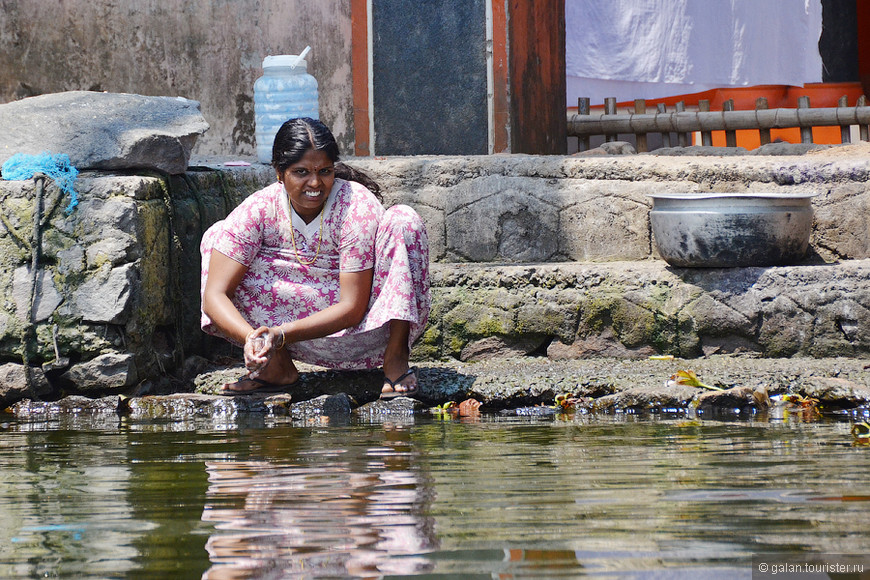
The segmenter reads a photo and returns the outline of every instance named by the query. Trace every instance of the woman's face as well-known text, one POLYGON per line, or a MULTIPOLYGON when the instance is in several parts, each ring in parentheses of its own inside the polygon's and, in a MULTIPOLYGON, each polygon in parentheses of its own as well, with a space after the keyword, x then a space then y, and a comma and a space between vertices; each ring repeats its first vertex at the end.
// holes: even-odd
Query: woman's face
POLYGON ((307 224, 318 216, 333 186, 335 178, 334 163, 325 152, 309 148, 299 161, 289 166, 283 173, 277 172, 278 181, 282 181, 292 207, 307 224))

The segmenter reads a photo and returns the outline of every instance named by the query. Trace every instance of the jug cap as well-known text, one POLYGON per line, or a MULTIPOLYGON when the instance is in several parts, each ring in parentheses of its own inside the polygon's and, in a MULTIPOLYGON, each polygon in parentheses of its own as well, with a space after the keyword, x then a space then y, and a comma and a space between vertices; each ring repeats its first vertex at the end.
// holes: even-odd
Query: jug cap
POLYGON ((297 68, 303 69, 307 68, 307 61, 303 59, 298 61, 298 55, 269 55, 264 58, 262 68, 273 67, 292 67, 295 63, 297 68))

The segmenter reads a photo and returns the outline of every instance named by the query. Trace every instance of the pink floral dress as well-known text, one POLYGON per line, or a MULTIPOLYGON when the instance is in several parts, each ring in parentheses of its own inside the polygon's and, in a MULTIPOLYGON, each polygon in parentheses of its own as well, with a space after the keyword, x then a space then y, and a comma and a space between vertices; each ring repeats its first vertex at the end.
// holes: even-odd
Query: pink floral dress
MULTIPOLYGON (((307 224, 292 210, 282 184, 275 183, 249 196, 223 220, 216 223, 205 232, 201 245, 202 260, 201 289, 205 288, 211 251, 216 250, 249 268, 234 295, 234 304, 242 315, 253 327, 272 326, 304 318, 339 301, 339 272, 356 272, 374 268, 373 285, 367 313, 360 324, 326 337, 291 344, 287 347, 295 360, 336 369, 356 369, 375 368, 383 364, 383 353, 389 334, 389 320, 410 321, 409 346, 421 335, 427 322, 430 306, 427 233, 420 217, 409 206, 397 205, 386 210, 370 191, 358 183, 336 179, 321 215, 307 224)), ((203 311, 200 325, 206 333, 224 336, 203 311)))

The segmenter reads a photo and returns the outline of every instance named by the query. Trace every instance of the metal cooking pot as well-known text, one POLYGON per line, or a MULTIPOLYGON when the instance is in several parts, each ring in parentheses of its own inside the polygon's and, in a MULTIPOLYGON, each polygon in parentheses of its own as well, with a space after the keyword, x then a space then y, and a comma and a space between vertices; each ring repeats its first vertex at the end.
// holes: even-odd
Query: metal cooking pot
POLYGON ((802 260, 808 248, 813 219, 811 199, 815 194, 749 193, 687 193, 683 194, 652 194, 653 203, 650 218, 655 245, 661 257, 671 265, 678 267, 735 267, 789 265, 802 260))

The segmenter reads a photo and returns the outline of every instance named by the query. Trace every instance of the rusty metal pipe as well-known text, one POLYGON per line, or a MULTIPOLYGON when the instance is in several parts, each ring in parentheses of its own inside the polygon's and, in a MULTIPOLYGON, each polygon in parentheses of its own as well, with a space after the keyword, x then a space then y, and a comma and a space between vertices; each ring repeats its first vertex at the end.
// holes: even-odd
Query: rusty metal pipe
POLYGON ((782 108, 745 111, 671 112, 648 114, 590 114, 586 115, 568 114, 568 136, 606 135, 631 133, 682 132, 729 130, 751 130, 781 128, 858 125, 870 125, 870 106, 859 107, 839 107, 808 109, 792 109, 782 108))

